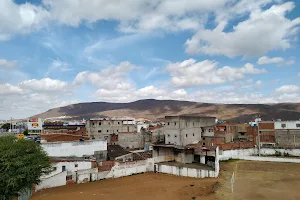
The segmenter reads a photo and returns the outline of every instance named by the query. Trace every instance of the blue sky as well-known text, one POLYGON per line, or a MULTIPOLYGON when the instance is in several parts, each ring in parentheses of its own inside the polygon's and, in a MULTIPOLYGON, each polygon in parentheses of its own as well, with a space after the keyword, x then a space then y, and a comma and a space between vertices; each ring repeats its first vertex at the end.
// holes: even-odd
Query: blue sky
POLYGON ((116 102, 129 102, 146 98, 183 100, 214 103, 262 103, 299 102, 300 96, 299 38, 300 20, 300 1, 266 0, 217 0, 213 1, 197 0, 188 3, 182 0, 80 0, 76 1, 70 0, 1 0, 0 8, 0 119, 27 117, 47 110, 51 108, 81 102, 101 101, 116 102))

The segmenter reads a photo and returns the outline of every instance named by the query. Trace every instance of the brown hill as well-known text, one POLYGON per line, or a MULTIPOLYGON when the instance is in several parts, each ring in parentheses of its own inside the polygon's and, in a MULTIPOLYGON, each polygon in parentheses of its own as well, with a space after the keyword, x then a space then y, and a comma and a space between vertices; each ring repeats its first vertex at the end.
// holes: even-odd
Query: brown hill
POLYGON ((70 116, 74 119, 78 119, 94 117, 98 116, 102 117, 125 116, 139 118, 145 118, 153 120, 162 118, 166 115, 183 115, 187 114, 191 115, 214 116, 218 118, 218 119, 231 121, 246 122, 253 119, 259 115, 265 120, 279 119, 286 120, 296 120, 300 119, 300 103, 261 104, 221 104, 201 103, 185 101, 147 99, 128 103, 114 103, 100 102, 80 103, 58 108, 51 109, 46 112, 33 116, 36 117, 46 118, 64 116, 70 116))

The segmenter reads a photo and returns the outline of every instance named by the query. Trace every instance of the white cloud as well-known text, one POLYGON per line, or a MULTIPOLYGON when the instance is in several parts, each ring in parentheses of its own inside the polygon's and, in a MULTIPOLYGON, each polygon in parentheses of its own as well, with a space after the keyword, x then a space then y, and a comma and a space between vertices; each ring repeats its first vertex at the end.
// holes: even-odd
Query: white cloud
POLYGON ((137 96, 142 97, 157 96, 162 95, 166 92, 162 90, 154 87, 155 86, 150 85, 152 86, 147 86, 136 91, 137 96))
POLYGON ((28 3, 21 4, 17 4, 12 0, 1 0, 0 3, 0 40, 7 40, 11 38, 15 34, 22 34, 31 32, 40 28, 46 22, 49 17, 49 12, 40 6, 36 6, 32 4, 28 3))
POLYGON ((276 64, 284 62, 284 58, 280 57, 276 57, 270 58, 266 56, 262 56, 264 57, 260 57, 257 62, 257 64, 261 65, 266 64, 274 64, 274 63, 276 64))
POLYGON ((296 85, 285 85, 283 86, 282 86, 276 89, 275 91, 278 93, 294 93, 300 91, 300 87, 296 85))
POLYGON ((300 71, 297 75, 297 77, 300 77, 300 71))
POLYGON ((138 68, 134 65, 133 65, 129 62, 122 62, 117 66, 111 66, 107 68, 103 69, 98 73, 93 72, 85 71, 78 73, 73 82, 74 85, 82 84, 88 82, 89 82, 93 85, 98 88, 105 89, 112 89, 126 85, 131 85, 128 75, 129 72, 138 68))
POLYGON ((219 84, 227 82, 235 81, 238 79, 244 78, 246 74, 256 74, 265 73, 266 71, 265 69, 261 69, 255 68, 252 64, 248 63, 244 66, 240 68, 235 68, 227 66, 220 68, 216 65, 219 63, 209 60, 205 60, 201 62, 197 62, 193 59, 189 59, 182 62, 172 63, 168 65, 167 69, 169 73, 172 78, 171 80, 173 85, 177 87, 190 87, 202 85, 208 85, 219 84))
POLYGON ((15 61, 9 61, 5 59, 0 59, 0 68, 8 69, 12 69, 18 66, 19 65, 17 61, 13 60, 15 61))
POLYGON ((3 95, 7 95, 20 94, 22 93, 22 89, 19 88, 19 87, 11 85, 12 84, 5 83, 7 84, 0 84, 0 94, 3 95))
POLYGON ((19 86, 22 89, 30 91, 45 93, 51 92, 55 92, 60 93, 67 89, 68 83, 63 81, 50 79, 51 78, 44 78, 39 80, 35 79, 27 80, 20 83, 19 86))
POLYGON ((289 2, 279 5, 274 5, 270 8, 266 10, 257 9, 251 10, 250 17, 244 21, 238 23, 236 26, 232 27, 233 31, 225 33, 224 28, 230 24, 227 20, 220 21, 215 29, 201 29, 190 39, 186 41, 186 52, 193 54, 200 53, 212 55, 224 55, 229 57, 242 56, 250 57, 251 56, 259 56, 263 55, 271 50, 278 49, 285 49, 290 48, 294 36, 296 36, 299 29, 300 18, 298 18, 291 20, 285 17, 286 13, 292 11, 295 6, 293 2, 289 2))

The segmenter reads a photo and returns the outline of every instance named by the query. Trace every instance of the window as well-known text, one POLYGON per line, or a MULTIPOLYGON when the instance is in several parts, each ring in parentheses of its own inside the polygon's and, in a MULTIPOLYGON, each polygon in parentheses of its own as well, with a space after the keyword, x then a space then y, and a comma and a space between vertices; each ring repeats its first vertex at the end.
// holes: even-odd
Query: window
POLYGON ((75 167, 78 167, 78 164, 75 164, 75 167))
POLYGON ((241 136, 244 136, 246 134, 242 132, 241 134, 240 132, 241 136))
POLYGON ((202 139, 205 140, 205 138, 202 139))
POLYGON ((171 144, 169 141, 168 144, 171 144))
POLYGON ((95 123, 92 124, 95 125, 95 123))
POLYGON ((118 130, 117 131, 118 133, 118 130))
POLYGON ((62 171, 66 171, 66 166, 62 166, 62 171))
POLYGON ((67 175, 66 178, 67 182, 69 180, 72 180, 72 175, 67 175))
POLYGON ((170 125, 169 121, 167 124, 170 125))
POLYGON ((186 139, 188 136, 188 134, 186 134, 186 139))
POLYGON ((205 146, 205 142, 203 142, 203 146, 205 146))
POLYGON ((177 138, 177 135, 174 135, 175 138, 177 138))
POLYGON ((169 137, 170 137, 170 134, 166 135, 169 137))
POLYGON ((98 130, 98 133, 101 133, 101 130, 98 130))
POLYGON ((286 128, 286 124, 281 124, 282 129, 283 128, 286 128))
POLYGON ((120 122, 117 123, 120 124, 120 122))
POLYGON ((194 134, 193 132, 193 136, 196 136, 194 134))
POLYGON ((296 124, 296 127, 299 128, 300 128, 300 124, 296 124))
POLYGON ((99 124, 100 127, 101 123, 101 121, 99 124))
POLYGON ((174 122, 174 126, 176 126, 176 122, 174 122))
POLYGON ((109 132, 109 130, 106 131, 109 132))

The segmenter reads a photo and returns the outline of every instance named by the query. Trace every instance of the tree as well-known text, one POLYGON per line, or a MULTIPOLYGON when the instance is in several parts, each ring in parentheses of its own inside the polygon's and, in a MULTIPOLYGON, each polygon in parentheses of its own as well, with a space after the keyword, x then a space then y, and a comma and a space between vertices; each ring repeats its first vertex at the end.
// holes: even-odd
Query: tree
POLYGON ((10 129, 11 125, 10 123, 6 123, 2 125, 1 128, 6 130, 7 131, 10 129))
POLYGON ((16 196, 21 192, 29 188, 32 188, 33 184, 38 184, 42 175, 50 173, 52 170, 50 159, 47 155, 43 150, 41 146, 32 141, 23 139, 19 140, 14 136, 10 135, 6 135, 4 136, 0 136, 0 200, 9 200, 16 196))
POLYGON ((23 134, 27 136, 28 134, 29 136, 28 131, 29 130, 24 130, 23 133, 23 134))

